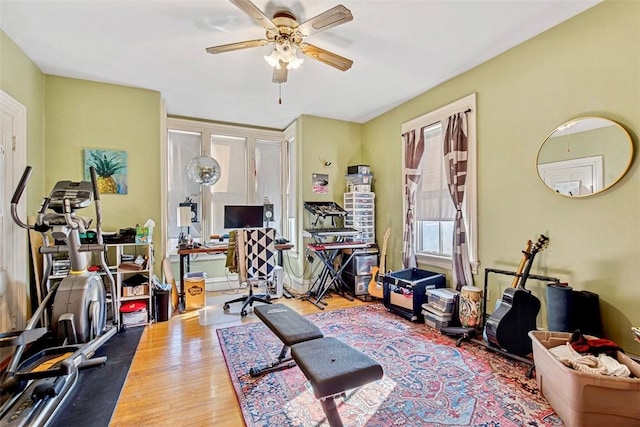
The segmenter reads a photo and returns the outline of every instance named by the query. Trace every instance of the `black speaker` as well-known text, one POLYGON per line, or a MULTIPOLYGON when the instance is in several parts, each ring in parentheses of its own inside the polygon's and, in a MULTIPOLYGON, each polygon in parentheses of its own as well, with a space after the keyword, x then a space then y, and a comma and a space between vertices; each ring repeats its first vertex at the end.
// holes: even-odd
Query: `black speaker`
POLYGON ((263 213, 263 220, 266 221, 273 221, 274 215, 274 205, 272 204, 264 204, 263 213))
POLYGON ((191 221, 192 223, 196 223, 198 222, 198 218, 197 203, 191 202, 190 201, 191 215, 191 221))
POLYGON ((601 317, 598 294, 585 290, 573 291, 573 304, 572 315, 573 325, 575 329, 579 329, 584 334, 592 335, 598 337, 602 337, 602 328, 601 317))

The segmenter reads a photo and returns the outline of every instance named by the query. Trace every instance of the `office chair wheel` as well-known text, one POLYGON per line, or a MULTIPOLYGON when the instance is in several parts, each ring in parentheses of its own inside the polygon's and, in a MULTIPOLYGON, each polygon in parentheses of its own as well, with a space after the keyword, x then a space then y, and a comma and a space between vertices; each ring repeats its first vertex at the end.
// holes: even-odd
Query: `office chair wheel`
POLYGON ((241 313, 241 317, 245 317, 247 315, 247 311, 246 310, 242 310, 241 313))
POLYGON ((230 307, 228 303, 227 305, 226 302, 223 306, 223 309, 225 312, 229 310, 230 307))

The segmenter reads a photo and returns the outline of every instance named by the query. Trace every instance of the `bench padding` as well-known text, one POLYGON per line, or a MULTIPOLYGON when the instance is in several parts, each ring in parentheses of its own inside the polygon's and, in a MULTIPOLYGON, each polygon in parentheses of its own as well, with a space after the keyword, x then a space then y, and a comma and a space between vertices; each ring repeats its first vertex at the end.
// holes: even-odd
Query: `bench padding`
POLYGON ((287 346, 292 346, 295 344, 310 340, 313 340, 324 337, 322 331, 315 325, 292 309, 282 304, 272 304, 254 307, 254 312, 275 335, 287 346))
POLYGON ((293 346, 291 350, 292 356, 313 387, 315 398, 322 398, 339 394, 347 390, 353 389, 382 378, 383 370, 380 364, 365 354, 333 337, 323 337, 323 338, 302 342, 293 346))

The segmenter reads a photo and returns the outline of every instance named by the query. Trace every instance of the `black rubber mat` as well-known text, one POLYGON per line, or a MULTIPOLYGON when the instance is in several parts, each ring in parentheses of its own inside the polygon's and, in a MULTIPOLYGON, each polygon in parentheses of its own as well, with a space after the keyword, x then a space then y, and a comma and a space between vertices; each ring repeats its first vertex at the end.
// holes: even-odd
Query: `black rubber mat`
POLYGON ((107 356, 107 361, 103 366, 85 369, 80 371, 78 381, 63 406, 51 422, 50 427, 95 427, 108 426, 114 411, 143 331, 145 327, 135 327, 126 329, 116 334, 99 349, 95 353, 94 357, 101 356, 107 356))

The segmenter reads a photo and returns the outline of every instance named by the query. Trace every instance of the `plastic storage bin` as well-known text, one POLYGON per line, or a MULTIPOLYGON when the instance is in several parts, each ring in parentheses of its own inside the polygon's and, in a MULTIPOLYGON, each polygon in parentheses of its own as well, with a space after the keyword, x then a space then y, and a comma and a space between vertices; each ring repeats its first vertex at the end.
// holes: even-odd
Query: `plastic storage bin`
POLYGON ((561 345, 565 345, 571 334, 564 332, 530 331, 528 336, 532 339, 534 360, 538 387, 549 403, 567 426, 640 426, 640 377, 640 365, 621 352, 616 353, 618 361, 628 366, 635 378, 621 378, 578 372, 566 366, 555 358, 547 349, 561 345))
POLYGON ((427 290, 428 305, 442 312, 449 313, 453 313, 456 296, 460 294, 460 292, 454 289, 448 288, 441 289, 433 289, 427 290))
POLYGON ((424 317, 424 321, 426 325, 436 329, 440 329, 444 327, 447 327, 452 320, 453 316, 453 312, 444 312, 436 309, 429 304, 422 304, 422 313, 424 317))
POLYGON ((383 302, 386 308, 412 321, 423 321, 422 304, 426 301, 426 289, 445 288, 445 279, 444 275, 428 271, 415 268, 410 268, 389 273, 383 276, 383 302))

